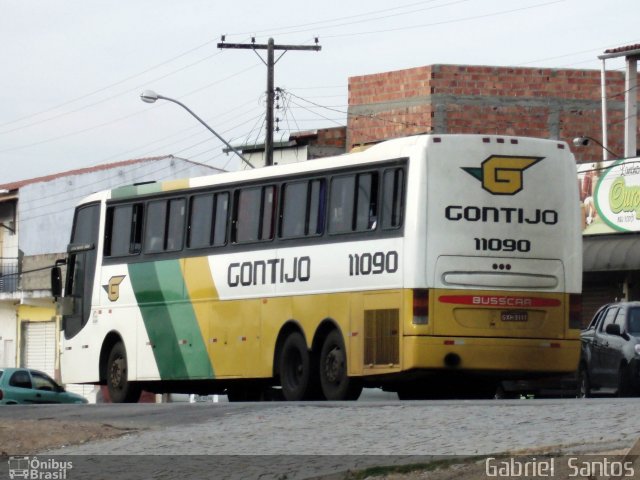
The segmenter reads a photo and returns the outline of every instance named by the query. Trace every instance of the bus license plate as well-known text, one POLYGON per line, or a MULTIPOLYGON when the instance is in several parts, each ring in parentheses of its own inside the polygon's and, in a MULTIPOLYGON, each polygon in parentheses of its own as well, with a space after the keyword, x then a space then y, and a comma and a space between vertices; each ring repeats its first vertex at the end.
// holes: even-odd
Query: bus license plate
POLYGON ((524 311, 501 311, 501 321, 506 322, 528 322, 528 312, 524 311))

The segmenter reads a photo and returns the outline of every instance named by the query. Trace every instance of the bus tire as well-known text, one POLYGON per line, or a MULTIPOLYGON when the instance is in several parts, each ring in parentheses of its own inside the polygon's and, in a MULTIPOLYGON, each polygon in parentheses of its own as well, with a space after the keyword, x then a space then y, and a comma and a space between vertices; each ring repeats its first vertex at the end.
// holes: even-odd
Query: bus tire
POLYGON ((323 394, 327 400, 357 400, 362 392, 363 385, 360 379, 348 376, 347 360, 346 351, 341 333, 337 330, 332 330, 325 339, 321 349, 319 370, 320 368, 320 381, 323 394))
POLYGON ((305 399, 309 387, 310 379, 310 358, 306 343, 303 336, 298 332, 293 332, 287 336, 282 346, 279 362, 279 373, 283 396, 286 401, 299 401, 305 399))
POLYGON ((106 377, 109 394, 112 403, 134 403, 138 402, 141 392, 140 386, 135 382, 128 381, 128 367, 125 347, 122 342, 117 342, 112 348, 108 357, 106 377))

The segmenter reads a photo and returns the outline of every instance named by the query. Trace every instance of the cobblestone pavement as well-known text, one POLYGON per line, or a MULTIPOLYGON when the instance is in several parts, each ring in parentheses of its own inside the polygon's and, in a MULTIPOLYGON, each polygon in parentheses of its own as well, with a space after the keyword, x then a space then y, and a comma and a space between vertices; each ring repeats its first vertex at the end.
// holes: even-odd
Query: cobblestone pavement
MULTIPOLYGON (((275 403, 257 405, 253 408, 228 408, 223 404, 192 404, 184 407, 202 409, 203 417, 211 411, 211 418, 200 422, 154 429, 123 437, 50 451, 50 455, 107 455, 178 456, 196 456, 185 462, 189 469, 211 464, 212 455, 219 456, 215 462, 221 470, 215 478, 310 478, 373 464, 403 462, 412 460, 396 456, 412 455, 422 459, 450 455, 471 456, 548 449, 555 452, 580 452, 629 447, 640 437, 640 424, 633 419, 640 406, 640 399, 600 399, 570 400, 529 400, 470 402, 461 401, 449 402, 321 403, 299 404, 275 403)), ((168 458, 154 457, 153 464, 159 467, 168 458)), ((137 463, 130 457, 123 457, 123 465, 137 463)), ((192 472, 190 478, 200 478, 192 472)))

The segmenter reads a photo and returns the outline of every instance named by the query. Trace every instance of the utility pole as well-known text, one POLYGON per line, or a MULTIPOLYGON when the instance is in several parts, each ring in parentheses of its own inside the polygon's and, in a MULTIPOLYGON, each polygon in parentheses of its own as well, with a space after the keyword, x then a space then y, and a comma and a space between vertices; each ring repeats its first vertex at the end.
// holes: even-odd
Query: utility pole
POLYGON ((252 42, 247 44, 239 43, 225 43, 225 36, 222 36, 221 42, 216 45, 220 48, 245 49, 252 50, 257 54, 256 50, 267 50, 267 62, 258 54, 259 57, 267 67, 267 98, 266 121, 265 156, 265 165, 269 166, 273 165, 273 151, 274 147, 273 143, 274 121, 274 70, 275 64, 286 52, 291 50, 304 51, 320 51, 321 47, 318 43, 318 38, 315 39, 315 45, 310 46, 306 45, 276 45, 273 38, 269 38, 267 44, 255 44, 255 38, 252 38, 252 42), (275 58, 275 49, 283 52, 276 60, 275 58))

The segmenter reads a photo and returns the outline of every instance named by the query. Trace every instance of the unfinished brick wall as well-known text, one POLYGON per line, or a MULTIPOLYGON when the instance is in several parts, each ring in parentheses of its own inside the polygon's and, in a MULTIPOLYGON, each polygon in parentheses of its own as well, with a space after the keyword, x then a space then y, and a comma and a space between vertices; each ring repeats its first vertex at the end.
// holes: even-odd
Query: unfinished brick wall
MULTIPOLYGON (((564 140, 570 144, 575 136, 586 135, 601 140, 601 111, 600 70, 586 70, 451 65, 434 65, 349 78, 349 112, 347 140, 347 148, 391 138, 420 133, 468 133, 518 135, 564 140)), ((607 72, 609 148, 617 153, 623 153, 624 127, 624 72, 607 72)), ((573 151, 579 161, 594 161, 602 158, 601 148, 594 144, 573 151)))

